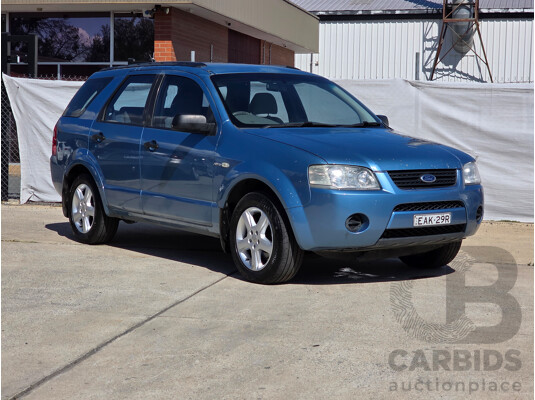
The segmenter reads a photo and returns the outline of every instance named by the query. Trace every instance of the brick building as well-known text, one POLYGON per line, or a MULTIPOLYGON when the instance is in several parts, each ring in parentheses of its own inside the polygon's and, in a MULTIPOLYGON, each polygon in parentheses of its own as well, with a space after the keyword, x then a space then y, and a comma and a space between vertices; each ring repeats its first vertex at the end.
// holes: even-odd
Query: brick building
MULTIPOLYGON (((130 58, 139 61, 166 61, 185 60, 265 64, 294 65, 295 54, 318 52, 319 19, 287 0, 209 0, 173 1, 162 4, 144 3, 140 1, 100 0, 91 2, 76 0, 4 0, 2 4, 2 31, 15 35, 37 33, 39 39, 38 50, 38 74, 61 77, 75 75, 88 75, 101 68, 126 64, 130 58)), ((12 42, 9 50, 12 56, 10 67, 12 72, 22 72, 27 51, 23 44, 12 42)))

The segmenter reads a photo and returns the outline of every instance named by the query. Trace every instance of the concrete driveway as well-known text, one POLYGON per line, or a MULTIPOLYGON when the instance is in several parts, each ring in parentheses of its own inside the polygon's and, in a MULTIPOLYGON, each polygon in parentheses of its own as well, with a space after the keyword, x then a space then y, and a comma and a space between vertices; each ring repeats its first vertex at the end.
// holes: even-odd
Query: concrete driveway
POLYGON ((73 241, 68 223, 58 207, 2 204, 2 398, 63 399, 381 399, 390 398, 533 399, 533 225, 516 223, 485 223, 478 235, 466 241, 457 259, 449 265, 432 271, 409 269, 395 259, 353 265, 307 255, 303 268, 291 283, 275 286, 261 286, 242 281, 228 256, 221 252, 217 240, 146 225, 121 223, 116 239, 110 245, 88 246, 73 241))

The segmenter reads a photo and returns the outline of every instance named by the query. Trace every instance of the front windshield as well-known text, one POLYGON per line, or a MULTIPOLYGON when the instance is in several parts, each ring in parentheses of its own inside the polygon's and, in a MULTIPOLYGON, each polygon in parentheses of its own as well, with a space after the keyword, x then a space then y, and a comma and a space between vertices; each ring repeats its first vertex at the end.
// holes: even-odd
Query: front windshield
POLYGON ((329 80, 311 75, 254 73, 226 74, 212 76, 212 80, 217 88, 231 120, 237 127, 266 127, 333 126, 360 126, 379 125, 379 120, 359 102, 341 88, 329 80))

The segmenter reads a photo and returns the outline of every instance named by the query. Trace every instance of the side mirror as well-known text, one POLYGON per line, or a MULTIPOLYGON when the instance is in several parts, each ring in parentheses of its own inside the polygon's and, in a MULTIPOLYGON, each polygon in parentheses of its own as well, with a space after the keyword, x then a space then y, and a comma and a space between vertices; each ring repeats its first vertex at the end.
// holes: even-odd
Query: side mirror
POLYGON ((211 134, 215 133, 215 123, 207 123, 206 117, 202 115, 185 114, 181 115, 179 114, 173 119, 172 128, 176 130, 194 133, 211 134))
POLYGON ((389 120, 387 116, 383 115, 377 115, 377 116, 386 127, 389 127, 389 120))

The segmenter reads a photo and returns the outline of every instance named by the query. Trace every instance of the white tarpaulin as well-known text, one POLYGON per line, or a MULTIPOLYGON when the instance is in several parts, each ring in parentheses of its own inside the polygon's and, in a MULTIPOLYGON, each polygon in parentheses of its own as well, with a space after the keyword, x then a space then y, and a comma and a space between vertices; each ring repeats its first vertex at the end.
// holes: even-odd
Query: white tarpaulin
POLYGON ((51 154, 53 130, 56 123, 71 99, 84 82, 73 82, 54 80, 44 80, 15 78, 2 74, 7 93, 10 101, 17 128, 21 169, 21 187, 20 200, 22 204, 28 201, 59 202, 61 198, 52 184, 49 161, 51 154))
MULTIPOLYGON (((368 80, 364 81, 337 81, 344 87, 359 98, 375 113, 388 115, 392 127, 401 132, 416 137, 451 145, 477 157, 485 189, 486 219, 503 219, 533 222, 533 85, 475 84, 447 84, 443 83, 396 80, 368 80)), ((61 201, 52 185, 49 164, 53 128, 64 109, 82 82, 55 81, 14 78, 3 75, 17 125, 21 163, 21 203, 28 201, 61 201)))
POLYGON ((533 200, 534 186, 533 177, 534 115, 533 84, 481 84, 422 82, 397 80, 336 81, 343 87, 357 97, 375 113, 387 115, 391 127, 402 133, 455 147, 476 157, 485 192, 485 219, 533 222, 533 200))

